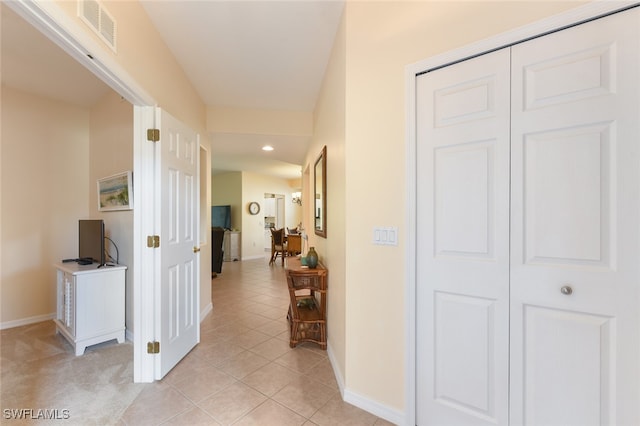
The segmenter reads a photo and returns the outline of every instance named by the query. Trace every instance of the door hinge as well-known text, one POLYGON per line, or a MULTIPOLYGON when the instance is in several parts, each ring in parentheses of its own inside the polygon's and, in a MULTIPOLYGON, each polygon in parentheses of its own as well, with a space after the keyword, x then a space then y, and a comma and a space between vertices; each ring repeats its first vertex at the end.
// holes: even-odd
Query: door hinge
POLYGON ((160 140, 160 130, 158 129, 147 129, 147 137, 148 141, 157 142, 160 140))
POLYGON ((152 354, 156 354, 160 353, 160 344, 158 341, 154 341, 152 342, 148 342, 147 345, 147 353, 152 354))
POLYGON ((157 235, 147 236, 147 247, 152 248, 156 248, 160 247, 160 237, 157 235))

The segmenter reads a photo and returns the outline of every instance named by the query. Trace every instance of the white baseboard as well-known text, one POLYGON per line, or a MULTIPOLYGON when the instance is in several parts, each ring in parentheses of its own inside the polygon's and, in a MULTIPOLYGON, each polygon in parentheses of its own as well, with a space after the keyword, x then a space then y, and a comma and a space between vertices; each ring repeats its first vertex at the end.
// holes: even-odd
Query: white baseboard
POLYGON ((209 304, 201 311, 200 316, 200 321, 201 323, 212 310, 213 309, 213 305, 210 301, 209 304))
MULTIPOLYGON (((55 312, 51 314, 43 315, 31 317, 23 319, 5 322, 0 324, 0 330, 8 329, 26 325, 28 325, 51 320, 55 319, 56 315, 55 312)), ((133 342, 134 335, 129 329, 125 329, 125 340, 133 342)))
POLYGON ((341 371, 337 368, 337 364, 338 365, 333 352, 330 343, 327 346, 327 351, 328 357, 332 367, 339 389, 341 396, 344 401, 344 379, 341 371))
POLYGON ((47 314, 15 320, 0 323, 0 330, 22 326, 55 319, 56 313, 50 313, 52 314, 47 314))
POLYGON ((242 257, 241 260, 249 260, 260 259, 264 259, 265 257, 265 255, 263 253, 262 255, 248 256, 242 257))
MULTIPOLYGON (((8 329, 17 327, 55 319, 56 315, 54 312, 50 314, 42 315, 31 317, 25 318, 18 320, 9 321, 0 323, 0 330, 8 329)), ((212 311, 213 307, 212 303, 210 303, 201 311, 200 318, 201 323, 207 315, 212 311)), ((128 329, 125 332, 125 340, 133 341, 134 334, 128 329)))
POLYGON ((386 420, 394 424, 399 425, 405 424, 405 419, 404 412, 393 409, 354 392, 345 388, 344 379, 341 372, 337 367, 337 361, 330 345, 328 345, 327 350, 328 355, 339 389, 343 401, 362 409, 376 416, 386 420))
POLYGON ((372 400, 347 389, 344 389, 343 400, 346 402, 364 410, 374 415, 397 425, 401 425, 405 424, 405 419, 404 412, 389 407, 372 400))

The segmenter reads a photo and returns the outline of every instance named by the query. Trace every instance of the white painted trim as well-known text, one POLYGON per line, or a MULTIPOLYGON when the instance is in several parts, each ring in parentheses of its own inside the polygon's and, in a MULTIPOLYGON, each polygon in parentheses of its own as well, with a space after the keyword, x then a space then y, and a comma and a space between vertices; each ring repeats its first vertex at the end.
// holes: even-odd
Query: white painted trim
POLYGON ((390 422, 397 425, 405 424, 404 412, 386 406, 347 389, 344 390, 344 401, 390 422))
MULTIPOLYGON (((202 252, 200 248, 199 240, 201 235, 200 231, 201 221, 201 205, 202 201, 201 196, 201 152, 201 146, 200 134, 196 132, 196 177, 197 175, 196 183, 195 198, 196 202, 195 223, 196 228, 195 233, 198 245, 198 251, 195 257, 197 282, 196 307, 200 310, 201 298, 201 292, 203 284, 206 279, 206 284, 210 286, 210 278, 206 278, 202 270, 202 252)), ((200 343, 201 339, 201 334, 200 321, 197 325, 196 340, 196 345, 200 343)), ((202 318, 202 311, 200 311, 199 317, 202 318)))
MULTIPOLYGON (((161 212, 162 204, 162 189, 161 185, 162 179, 161 160, 160 162, 161 152, 159 144, 153 143, 150 148, 153 152, 153 157, 157 159, 155 160, 153 170, 148 170, 148 186, 144 187, 153 195, 150 196, 148 206, 151 209, 146 212, 146 218, 154 218, 147 223, 147 235, 163 235, 162 230, 161 212), (158 185, 154 185, 157 181, 158 185)), ((149 328, 149 333, 153 336, 153 340, 161 341, 162 332, 162 309, 161 290, 162 268, 162 253, 164 245, 160 240, 160 247, 153 250, 153 260, 148 260, 149 272, 154 279, 150 285, 149 294, 154 296, 148 299, 148 308, 152 310, 151 317, 153 326, 149 328)), ((153 117, 153 123, 152 128, 157 129, 162 133, 162 109, 158 106, 152 108, 150 113, 153 117)), ((162 364, 161 362, 162 352, 154 356, 154 380, 162 380, 162 364)))
POLYGON ((134 175, 134 188, 147 188, 147 191, 137 191, 137 204, 134 210, 133 227, 133 255, 134 259, 133 294, 134 365, 134 382, 154 382, 155 357, 146 353, 146 343, 155 340, 154 321, 155 323, 154 311, 155 287, 154 276, 155 251, 146 247, 146 235, 154 235, 154 222, 148 218, 153 216, 153 203, 154 191, 148 188, 154 189, 154 144, 146 140, 146 129, 153 127, 154 123, 154 107, 144 107, 134 106, 134 175))
POLYGON ((568 11, 509 31, 436 56, 408 65, 407 70, 413 72, 414 76, 428 70, 440 67, 494 50, 505 47, 573 25, 630 7, 640 4, 636 1, 619 1, 597 0, 582 6, 568 11))
POLYGON ((342 375, 341 371, 337 366, 338 364, 331 346, 329 343, 327 346, 327 354, 335 376, 341 396, 344 401, 344 378, 342 375))
MULTIPOLYGON (((56 313, 47 314, 36 316, 15 320, 0 323, 0 330, 8 329, 28 325, 30 325, 42 322, 54 320, 56 317, 56 313)), ((129 329, 125 329, 125 339, 129 341, 133 341, 134 335, 129 329)))
POLYGON ((4 322, 0 323, 0 330, 18 327, 26 325, 29 325, 41 322, 48 321, 55 319, 57 313, 50 313, 52 314, 47 314, 30 317, 14 320, 4 322))
POLYGON ((386 406, 350 390, 345 387, 345 381, 339 368, 331 345, 327 344, 327 354, 343 401, 353 405, 379 417, 396 424, 403 424, 404 420, 404 413, 395 409, 386 406))
POLYGON ((407 139, 405 160, 407 197, 405 212, 406 229, 405 236, 405 251, 406 255, 405 274, 406 279, 405 292, 405 340, 406 344, 405 353, 405 403, 406 411, 404 415, 404 422, 397 424, 410 425, 415 425, 416 403, 415 393, 416 385, 416 285, 416 269, 417 265, 416 252, 416 215, 417 189, 416 126, 416 76, 415 72, 407 67, 406 74, 405 97, 408 101, 406 107, 407 120, 405 134, 407 139))
POLYGON ((200 316, 200 322, 204 321, 204 320, 208 315, 208 314, 212 312, 213 308, 213 304, 211 302, 201 311, 200 316))
POLYGON ((636 1, 619 1, 598 0, 568 11, 477 42, 409 65, 405 67, 406 110, 406 138, 405 142, 407 171, 406 176, 407 200, 406 204, 407 238, 405 271, 406 275, 405 288, 405 333, 406 337, 405 358, 406 363, 405 378, 405 404, 404 425, 416 425, 416 399, 416 323, 416 269, 417 265, 416 238, 416 205, 417 201, 416 186, 417 173, 415 161, 416 145, 416 99, 415 84, 416 76, 429 70, 441 67, 503 47, 515 44, 522 41, 640 4, 636 1))
MULTIPOLYGON (((201 143, 199 146, 199 165, 202 166, 203 156, 204 154, 204 170, 199 170, 200 185, 204 185, 204 190, 205 196, 203 200, 200 194, 202 194, 203 188, 200 187, 199 197, 200 199, 200 211, 205 211, 205 217, 200 217, 200 226, 199 243, 201 248, 210 245, 209 239, 210 239, 211 207, 211 157, 209 153, 209 148, 201 143), (203 171, 205 174, 203 177, 203 171)), ((211 260, 209 255, 209 265, 211 260)), ((209 267, 209 275, 211 269, 209 267)))
MULTIPOLYGON (((242 257, 241 260, 242 261, 250 260, 261 259, 265 258, 266 260, 264 253, 263 255, 245 256, 242 257)), ((223 264, 224 266, 224 263, 223 264)))

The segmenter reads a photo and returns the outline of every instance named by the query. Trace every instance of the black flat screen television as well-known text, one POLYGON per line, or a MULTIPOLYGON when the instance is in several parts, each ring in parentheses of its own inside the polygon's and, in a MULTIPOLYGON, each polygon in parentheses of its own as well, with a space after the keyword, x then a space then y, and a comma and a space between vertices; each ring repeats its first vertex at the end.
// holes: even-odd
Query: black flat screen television
POLYGON ((223 205, 219 206, 211 206, 211 227, 220 227, 226 229, 231 229, 231 205, 223 205))
POLYGON ((79 220, 79 259, 90 259, 94 262, 104 266, 105 262, 105 249, 104 245, 105 235, 104 220, 79 220))

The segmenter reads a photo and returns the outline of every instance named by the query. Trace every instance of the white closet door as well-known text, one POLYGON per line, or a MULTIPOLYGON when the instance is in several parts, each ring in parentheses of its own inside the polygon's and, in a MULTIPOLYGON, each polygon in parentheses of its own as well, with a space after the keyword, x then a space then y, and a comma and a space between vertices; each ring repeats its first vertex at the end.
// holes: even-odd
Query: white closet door
POLYGON ((474 425, 505 424, 508 418, 509 256, 509 50, 505 49, 419 76, 417 83, 417 197, 418 203, 417 246, 417 421, 418 425, 437 424, 474 425))
POLYGON ((512 47, 512 79, 513 97, 512 124, 511 345, 511 425, 639 425, 640 421, 640 127, 639 89, 640 75, 640 14, 637 9, 584 24, 512 47))

